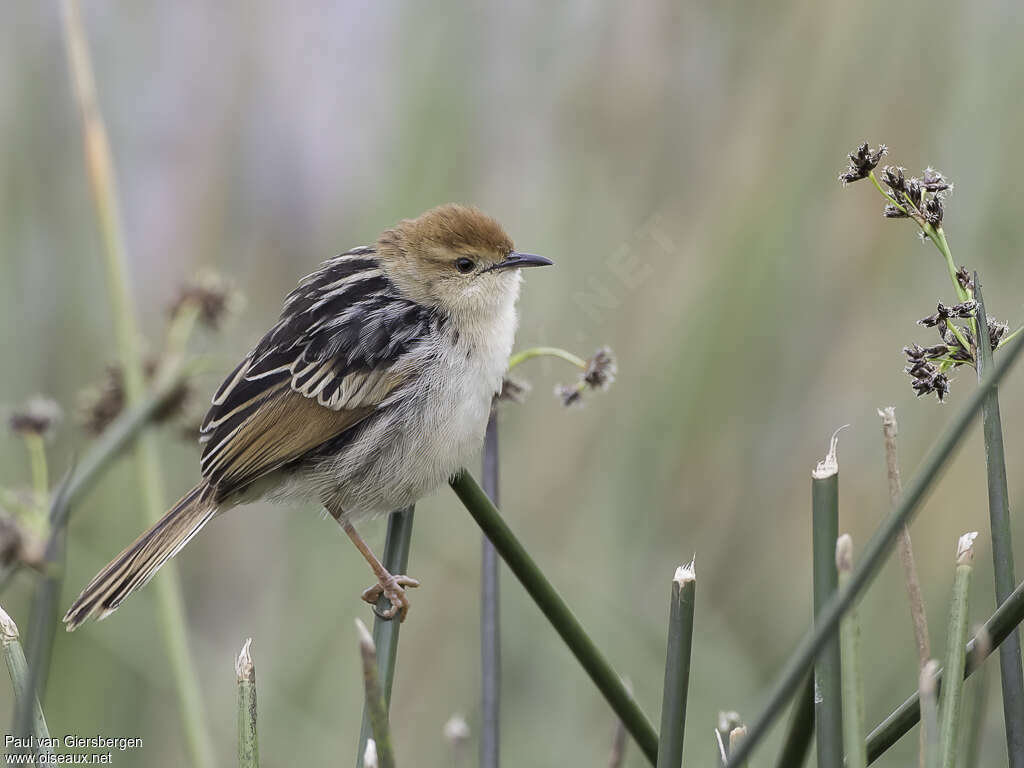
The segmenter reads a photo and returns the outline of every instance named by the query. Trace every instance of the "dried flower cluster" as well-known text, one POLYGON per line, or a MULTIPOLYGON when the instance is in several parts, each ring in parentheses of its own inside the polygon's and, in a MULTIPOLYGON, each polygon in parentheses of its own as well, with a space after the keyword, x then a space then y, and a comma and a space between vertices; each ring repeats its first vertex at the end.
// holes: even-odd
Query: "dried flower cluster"
MULTIPOLYGON (((125 408, 124 372, 120 365, 112 364, 107 367, 104 378, 98 385, 81 393, 80 397, 79 420, 84 429, 92 435, 100 435, 125 408)), ((170 420, 181 413, 190 396, 190 389, 187 382, 182 382, 153 415, 153 421, 158 423, 170 420)), ((157 371, 157 362, 150 360, 145 363, 144 370, 147 381, 151 382, 157 371)))
POLYGON ((244 302, 241 296, 223 276, 211 271, 204 271, 193 280, 183 285, 178 295, 169 308, 169 315, 176 316, 185 306, 192 305, 197 306, 199 320, 210 329, 218 330, 227 316, 237 313, 244 302))
POLYGON ((554 392, 561 400, 565 407, 581 404, 583 395, 587 390, 606 390, 614 380, 617 370, 617 363, 611 349, 607 347, 601 347, 587 362, 586 367, 581 374, 580 378, 574 385, 557 385, 554 392))
POLYGON ((845 185, 868 177, 887 152, 887 148, 883 143, 873 152, 866 141, 849 154, 849 167, 839 175, 839 180, 845 185))
POLYGON ((38 395, 33 395, 22 406, 11 413, 8 419, 9 426, 12 431, 21 435, 37 435, 44 438, 50 437, 53 431, 62 419, 62 409, 54 400, 38 395))

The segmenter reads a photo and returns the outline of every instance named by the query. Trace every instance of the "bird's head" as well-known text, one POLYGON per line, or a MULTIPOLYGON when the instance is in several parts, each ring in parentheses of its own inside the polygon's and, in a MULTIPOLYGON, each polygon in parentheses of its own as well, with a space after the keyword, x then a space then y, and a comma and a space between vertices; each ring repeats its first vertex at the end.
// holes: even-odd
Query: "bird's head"
POLYGON ((521 278, 520 268, 553 264, 544 257, 516 252, 510 238, 495 220, 475 208, 456 204, 446 204, 427 211, 417 218, 403 221, 380 236, 377 245, 378 259, 391 278, 405 295, 421 304, 439 308, 455 315, 470 315, 492 311, 516 298, 521 278))

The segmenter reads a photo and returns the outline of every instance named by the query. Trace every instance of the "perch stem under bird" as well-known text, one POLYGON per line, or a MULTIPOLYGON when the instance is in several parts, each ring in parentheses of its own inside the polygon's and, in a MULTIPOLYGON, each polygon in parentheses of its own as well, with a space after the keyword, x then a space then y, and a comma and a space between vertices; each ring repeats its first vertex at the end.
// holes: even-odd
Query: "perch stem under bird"
POLYGON ((104 618, 140 588, 213 518, 234 507, 263 497, 313 499, 329 511, 370 564, 377 584, 362 595, 369 602, 386 595, 394 615, 404 620, 409 608, 405 588, 419 584, 408 576, 388 572, 355 531, 354 522, 409 506, 445 482, 479 450, 494 395, 500 390, 514 340, 522 268, 550 265, 548 258, 517 252, 499 223, 474 208, 449 203, 383 232, 374 246, 356 248, 326 261, 287 297, 279 320, 225 380, 216 393, 201 429, 201 481, 88 584, 64 617, 70 631, 90 617, 104 618))

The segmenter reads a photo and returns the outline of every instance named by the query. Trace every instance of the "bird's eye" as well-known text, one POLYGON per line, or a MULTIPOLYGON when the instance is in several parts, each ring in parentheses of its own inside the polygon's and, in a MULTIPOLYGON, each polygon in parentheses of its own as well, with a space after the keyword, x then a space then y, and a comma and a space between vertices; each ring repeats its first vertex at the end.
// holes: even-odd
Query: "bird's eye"
POLYGON ((454 263, 456 268, 460 273, 465 274, 472 272, 475 267, 475 263, 472 259, 465 257, 459 257, 454 263))

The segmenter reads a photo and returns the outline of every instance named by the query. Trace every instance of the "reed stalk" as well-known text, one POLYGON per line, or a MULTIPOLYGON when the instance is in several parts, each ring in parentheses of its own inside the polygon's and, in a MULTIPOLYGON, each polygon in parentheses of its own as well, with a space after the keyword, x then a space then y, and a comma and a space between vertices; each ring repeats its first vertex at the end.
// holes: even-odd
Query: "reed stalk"
MULTIPOLYGON (((132 298, 113 159, 96 92, 95 77, 77 0, 63 0, 64 31, 72 82, 82 119, 85 160, 104 246, 104 262, 119 351, 123 370, 126 403, 130 408, 145 401, 145 385, 132 298)), ((197 673, 192 662, 185 633, 186 619, 180 585, 174 563, 169 563, 153 586, 160 623, 176 688, 187 748, 193 767, 214 768, 215 759, 197 673)), ((143 501, 142 508, 147 526, 156 521, 165 512, 165 496, 160 465, 153 435, 142 433, 134 446, 143 501)))
POLYGON ((871 582, 883 563, 901 526, 907 523, 951 456, 982 406, 987 395, 1013 365, 1024 348, 1024 333, 1005 346, 1005 354, 947 426, 934 448, 928 453, 897 507, 883 523, 868 543, 863 557, 854 569, 848 589, 835 595, 821 613, 819 622, 812 631, 803 638, 784 666, 769 694, 766 709, 750 729, 732 766, 738 765, 758 745, 800 685, 814 658, 837 630, 839 619, 871 582))
POLYGON ((967 637, 968 615, 968 598, 974 552, 973 543, 978 533, 968 533, 960 537, 957 545, 955 578, 947 634, 947 652, 944 670, 946 683, 943 687, 940 704, 941 768, 955 768, 958 754, 957 749, 964 680, 965 657, 963 650, 967 637))
POLYGON ((13 687, 16 705, 20 706, 21 702, 27 700, 30 714, 30 728, 24 736, 29 739, 25 743, 14 745, 18 751, 39 756, 53 757, 53 750, 39 743, 40 739, 49 739, 50 735, 40 704, 31 684, 28 663, 21 644, 18 627, 11 617, 0 606, 0 644, 13 687))
POLYGON ((936 661, 929 660, 922 669, 920 673, 919 691, 922 713, 922 728, 924 732, 924 752, 922 761, 927 768, 940 768, 940 734, 937 702, 938 688, 938 665, 936 661))
MULTIPOLYGON (((846 768, 866 768, 865 725, 863 691, 863 679, 860 652, 860 628, 857 610, 854 606, 842 617, 840 627, 843 736, 846 749, 846 768)), ((839 589, 847 589, 853 566, 853 544, 850 535, 844 534, 837 540, 835 557, 839 580, 839 589)))
POLYGON ((504 521, 499 511, 468 472, 464 471, 450 480, 453 490, 490 540, 511 571, 544 614, 636 741, 647 759, 653 766, 657 763, 658 737, 653 727, 619 677, 578 621, 575 616, 504 521))
MULTIPOLYGON (((987 476, 988 497, 997 605, 1003 602, 1014 589, 1015 581, 1005 457, 997 386, 992 386, 985 398, 983 410, 983 431, 987 476)), ((1024 768, 1024 676, 1019 635, 1015 630, 1000 647, 1000 666, 1005 730, 1010 768, 1024 768)), ((979 382, 983 383, 993 369, 993 356, 991 346, 988 342, 987 319, 980 277, 974 272, 974 298, 977 302, 976 324, 978 372, 979 382)))
MULTIPOLYGON (((836 455, 837 435, 833 435, 827 455, 817 466, 812 474, 812 540, 814 621, 817 627, 824 608, 835 595, 838 588, 838 576, 836 566, 836 544, 838 536, 838 465, 836 455)), ((840 638, 834 635, 816 654, 814 667, 815 689, 815 717, 817 752, 817 765, 841 767, 843 754, 843 724, 840 638)))
POLYGON ((238 758, 240 768, 259 768, 259 759, 257 724, 257 702, 255 669, 250 650, 252 639, 248 638, 243 645, 235 664, 238 687, 238 758))
POLYGON ((376 763, 381 768, 394 768, 395 762, 391 743, 388 714, 388 706, 379 673, 379 664, 373 639, 365 625, 360 619, 356 619, 364 682, 365 700, 365 710, 371 725, 376 755, 376 763))
MULTIPOLYGON (((389 709, 396 665, 399 634, 401 622, 382 618, 378 615, 374 619, 372 639, 378 666, 377 673, 381 688, 385 711, 389 709)), ((407 573, 414 514, 414 506, 391 513, 389 517, 384 551, 381 560, 384 566, 391 574, 407 573)), ((373 736, 370 707, 368 703, 364 708, 356 761, 357 768, 368 768, 364 762, 367 751, 367 743, 373 736)), ((391 604, 382 594, 376 606, 378 611, 386 610, 391 604)))
POLYGON ((971 653, 972 661, 977 672, 973 684, 970 688, 965 708, 969 708, 970 727, 967 732, 967 739, 964 746, 961 764, 964 768, 976 768, 979 764, 981 741, 987 707, 988 693, 988 677, 986 668, 982 663, 991 652, 991 641, 984 627, 980 627, 974 632, 975 646, 971 653))
MULTIPOLYGON (((481 768, 498 768, 500 755, 500 639, 499 586, 500 564, 496 550, 486 535, 481 535, 481 580, 480 629, 481 651, 481 718, 479 754, 481 768)), ((482 482, 484 491, 496 505, 500 505, 499 484, 499 450, 497 401, 492 406, 485 434, 483 449, 482 482)))
POLYGON ((680 566, 676 570, 672 581, 660 732, 657 759, 657 768, 680 768, 682 761, 694 621, 696 579, 695 558, 689 564, 680 566))

